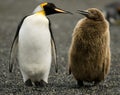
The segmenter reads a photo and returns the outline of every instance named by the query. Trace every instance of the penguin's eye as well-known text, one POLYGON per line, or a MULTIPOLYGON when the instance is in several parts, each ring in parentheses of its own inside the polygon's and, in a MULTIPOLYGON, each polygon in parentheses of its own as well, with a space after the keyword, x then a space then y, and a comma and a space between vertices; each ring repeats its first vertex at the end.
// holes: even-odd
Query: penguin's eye
POLYGON ((96 11, 92 11, 90 12, 94 15, 97 15, 97 12, 96 11))

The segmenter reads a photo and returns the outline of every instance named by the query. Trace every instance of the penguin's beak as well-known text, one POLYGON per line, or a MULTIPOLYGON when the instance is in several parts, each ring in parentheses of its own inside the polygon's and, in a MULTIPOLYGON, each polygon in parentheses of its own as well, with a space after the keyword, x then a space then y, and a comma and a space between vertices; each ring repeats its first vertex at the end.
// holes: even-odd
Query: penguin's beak
POLYGON ((58 13, 70 14, 74 14, 68 11, 63 10, 59 8, 55 8, 54 10, 58 13))
POLYGON ((91 14, 90 13, 86 11, 81 10, 77 10, 77 13, 81 14, 87 17, 91 14))

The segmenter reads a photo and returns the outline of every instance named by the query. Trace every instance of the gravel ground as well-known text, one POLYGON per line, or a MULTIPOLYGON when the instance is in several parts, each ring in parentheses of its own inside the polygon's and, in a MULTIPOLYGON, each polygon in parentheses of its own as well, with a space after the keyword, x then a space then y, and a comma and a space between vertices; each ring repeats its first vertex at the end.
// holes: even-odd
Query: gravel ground
MULTIPOLYGON (((14 72, 10 74, 8 71, 8 64, 10 47, 15 34, 16 29, 19 22, 23 16, 30 14, 37 5, 46 0, 0 0, 0 95, 120 95, 120 48, 120 35, 119 30, 120 32, 120 27, 118 26, 112 26, 110 27, 111 33, 111 42, 112 62, 111 69, 109 74, 105 81, 100 83, 99 85, 91 87, 84 87, 80 88, 80 89, 76 88, 76 82, 73 77, 72 75, 68 76, 67 61, 67 57, 69 46, 70 46, 71 38, 72 31, 77 22, 81 17, 79 14, 71 15, 62 15, 64 14, 53 15, 49 16, 49 17, 52 22, 53 33, 55 37, 56 45, 57 43, 58 57, 59 71, 56 75, 53 64, 51 70, 49 78, 49 85, 43 88, 29 87, 24 86, 22 79, 21 73, 20 73, 18 64, 15 64, 14 72)), ((120 1, 118 0, 68 0, 47 0, 47 1, 55 3, 58 7, 74 12, 78 9, 86 9, 90 7, 96 7, 101 9, 108 3, 114 1, 120 1)))

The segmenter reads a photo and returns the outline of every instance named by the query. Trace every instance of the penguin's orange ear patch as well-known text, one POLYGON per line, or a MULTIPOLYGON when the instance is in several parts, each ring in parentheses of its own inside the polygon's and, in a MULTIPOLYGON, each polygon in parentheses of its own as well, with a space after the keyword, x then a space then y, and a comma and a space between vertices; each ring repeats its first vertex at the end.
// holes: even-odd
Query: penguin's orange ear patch
POLYGON ((40 15, 40 14, 44 16, 45 16, 45 11, 44 10, 36 12, 36 14, 40 15))

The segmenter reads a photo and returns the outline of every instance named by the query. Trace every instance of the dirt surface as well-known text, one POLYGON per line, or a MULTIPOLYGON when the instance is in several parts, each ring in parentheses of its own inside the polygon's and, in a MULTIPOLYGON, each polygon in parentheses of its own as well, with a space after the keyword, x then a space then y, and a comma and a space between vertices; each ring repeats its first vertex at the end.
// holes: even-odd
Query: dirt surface
POLYGON ((118 0, 47 0, 47 1, 55 3, 56 5, 57 6, 63 9, 68 10, 75 13, 75 15, 61 14, 53 15, 49 16, 50 19, 52 23, 52 28, 55 39, 57 45, 59 70, 58 74, 56 74, 54 69, 54 65, 52 63, 51 71, 49 77, 49 84, 45 87, 44 88, 28 87, 24 86, 24 85, 21 74, 19 70, 19 68, 18 64, 15 64, 14 72, 10 74, 8 71, 8 64, 10 47, 16 31, 17 26, 21 19, 26 15, 30 14, 37 5, 46 0, 0 0, 0 95, 120 95, 120 32, 120 26, 115 26, 115 25, 110 27, 111 33, 111 42, 112 62, 111 69, 109 74, 105 81, 96 86, 88 87, 76 88, 76 82, 72 75, 68 75, 67 63, 67 59, 68 51, 70 45, 72 32, 77 22, 82 16, 74 12, 78 9, 86 9, 90 7, 96 7, 102 9, 103 9, 106 4, 113 1, 120 1, 118 0))

